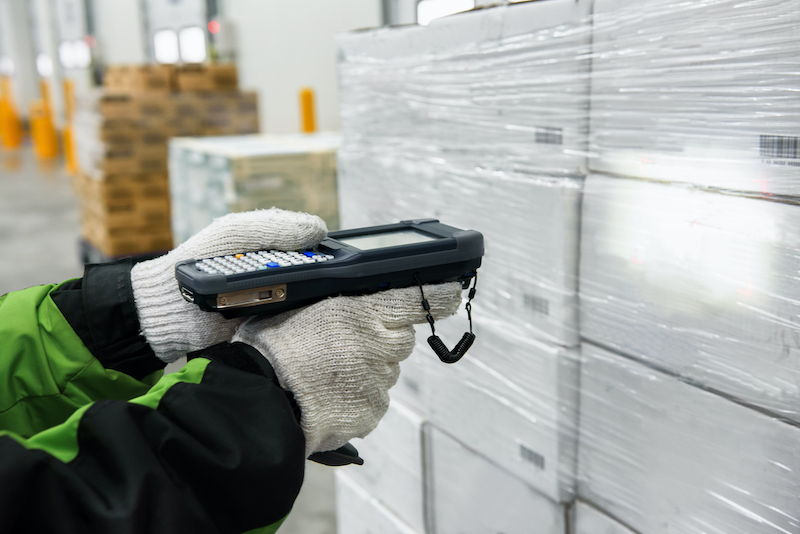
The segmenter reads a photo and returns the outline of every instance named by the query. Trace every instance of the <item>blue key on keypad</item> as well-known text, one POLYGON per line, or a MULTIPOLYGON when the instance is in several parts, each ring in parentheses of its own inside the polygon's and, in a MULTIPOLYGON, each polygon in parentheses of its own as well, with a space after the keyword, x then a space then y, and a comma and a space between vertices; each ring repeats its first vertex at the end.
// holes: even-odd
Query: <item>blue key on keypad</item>
POLYGON ((270 262, 266 264, 266 266, 271 268, 275 268, 279 267, 279 264, 274 262, 270 262))
POLYGON ((303 254, 308 257, 314 257, 316 255, 315 253, 310 251, 307 251, 303 253, 303 254))

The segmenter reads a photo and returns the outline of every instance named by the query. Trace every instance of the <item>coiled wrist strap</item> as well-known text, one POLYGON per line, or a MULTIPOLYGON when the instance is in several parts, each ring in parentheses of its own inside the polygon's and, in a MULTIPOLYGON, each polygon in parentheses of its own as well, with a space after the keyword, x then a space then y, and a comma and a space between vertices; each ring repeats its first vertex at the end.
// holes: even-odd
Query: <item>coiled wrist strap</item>
POLYGON ((476 293, 477 279, 477 272, 474 277, 473 285, 469 292, 468 301, 465 307, 467 311, 469 322, 469 331, 464 334, 452 351, 448 349, 444 343, 435 332, 434 319, 430 311, 430 305, 425 297, 421 281, 418 274, 416 280, 419 286, 422 298, 422 305, 427 314, 426 318, 431 327, 432 335, 428 337, 428 343, 442 362, 450 364, 457 362, 463 357, 472 345, 476 337, 473 332, 471 310, 472 312, 471 302, 476 293))

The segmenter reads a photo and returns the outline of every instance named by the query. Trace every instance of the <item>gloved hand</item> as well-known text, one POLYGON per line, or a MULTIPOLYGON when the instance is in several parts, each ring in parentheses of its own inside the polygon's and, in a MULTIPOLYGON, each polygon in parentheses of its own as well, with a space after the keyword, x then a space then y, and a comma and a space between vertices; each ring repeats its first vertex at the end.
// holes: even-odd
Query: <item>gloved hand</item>
MULTIPOLYGON (((268 318, 252 317, 238 327, 233 339, 254 346, 269 360, 282 386, 293 393, 302 413, 301 423, 306 439, 306 457, 315 452, 337 449, 355 437, 364 437, 376 427, 389 405, 388 389, 398 381, 399 363, 411 354, 415 341, 413 324, 427 323, 419 287, 408 287, 363 296, 330 298, 307 307, 268 318)), ((434 318, 439 319, 455 313, 461 301, 461 286, 458 282, 423 287, 434 318)))
POLYGON ((323 220, 315 216, 272 208, 274 209, 231 214, 220 218, 165 256, 139 263, 130 271, 135 303, 143 334, 158 358, 166 362, 171 362, 192 351, 201 349, 230 339, 242 319, 225 320, 221 314, 202 311, 196 305, 186 302, 180 295, 174 269, 178 261, 211 257, 265 249, 298 250, 316 246, 328 233, 323 220))

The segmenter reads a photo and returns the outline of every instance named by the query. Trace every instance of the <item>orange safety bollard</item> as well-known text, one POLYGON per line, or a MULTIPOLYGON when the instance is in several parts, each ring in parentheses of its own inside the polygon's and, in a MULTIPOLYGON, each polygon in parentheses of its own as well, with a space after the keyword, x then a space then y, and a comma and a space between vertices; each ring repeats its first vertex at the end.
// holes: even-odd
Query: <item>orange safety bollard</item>
POLYGON ((35 153, 39 159, 50 159, 55 157, 59 154, 58 138, 50 115, 48 112, 48 107, 42 99, 31 101, 30 110, 30 121, 31 137, 33 142, 35 153))
POLYGON ((49 115, 52 122, 52 102, 51 89, 49 81, 41 77, 39 81, 40 92, 41 98, 44 103, 47 114, 49 115))
POLYGON ((71 124, 67 123, 64 128, 63 133, 63 145, 64 149, 65 165, 67 173, 72 176, 77 176, 80 169, 77 157, 73 128, 71 124))
POLYGON ((10 149, 15 149, 21 144, 23 135, 22 123, 16 111, 13 101, 11 89, 11 79, 7 76, 0 76, 0 144, 3 148, 10 149))
POLYGON ((69 79, 64 79, 63 84, 65 123, 63 131, 63 145, 66 170, 69 175, 76 176, 79 172, 79 167, 76 150, 74 132, 72 124, 74 118, 75 108, 74 82, 69 79))
POLYGON ((305 133, 311 133, 316 132, 314 92, 313 89, 307 87, 300 90, 301 122, 301 130, 305 133))
POLYGON ((75 111, 75 95, 74 82, 68 78, 64 78, 63 83, 64 113, 66 122, 72 122, 75 111))

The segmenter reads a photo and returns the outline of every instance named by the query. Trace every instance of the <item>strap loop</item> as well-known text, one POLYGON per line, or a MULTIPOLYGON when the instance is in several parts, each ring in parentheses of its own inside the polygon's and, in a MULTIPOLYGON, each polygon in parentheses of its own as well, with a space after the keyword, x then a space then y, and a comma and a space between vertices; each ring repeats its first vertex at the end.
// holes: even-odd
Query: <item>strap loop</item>
POLYGON ((474 276, 473 286, 469 292, 468 301, 465 307, 468 315, 470 330, 464 334, 452 351, 449 350, 441 339, 436 334, 434 325, 435 321, 430 311, 430 305, 425 296, 421 281, 418 272, 415 276, 416 281, 420 289, 423 309, 427 312, 426 318, 431 327, 432 334, 428 339, 428 343, 442 362, 450 364, 457 362, 463 357, 472 345, 476 337, 473 331, 471 302, 475 296, 477 283, 477 272, 474 276))

